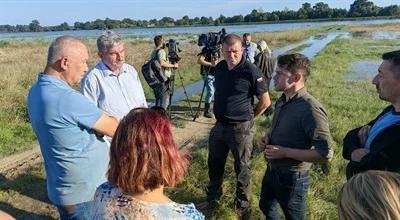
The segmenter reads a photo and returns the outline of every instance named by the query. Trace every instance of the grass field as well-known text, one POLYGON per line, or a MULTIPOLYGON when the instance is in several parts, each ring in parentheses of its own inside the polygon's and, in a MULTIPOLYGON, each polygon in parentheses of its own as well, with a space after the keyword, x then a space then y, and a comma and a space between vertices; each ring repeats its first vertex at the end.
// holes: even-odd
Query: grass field
MULTIPOLYGON (((372 40, 361 38, 354 39, 337 39, 332 42, 316 56, 312 63, 312 70, 311 77, 307 83, 308 91, 313 95, 324 105, 328 112, 335 156, 328 167, 329 173, 323 174, 321 166, 314 166, 312 174, 313 180, 308 193, 307 214, 307 219, 337 219, 335 202, 338 191, 345 180, 344 175, 345 162, 341 156, 342 139, 348 130, 366 123, 377 115, 387 104, 379 100, 374 87, 368 81, 346 81, 342 78, 351 62, 363 60, 379 60, 382 53, 399 47, 398 41, 393 40, 372 40)), ((0 41, 0 105, 0 155, 4 156, 30 148, 35 138, 27 119, 26 100, 27 91, 45 65, 45 58, 49 42, 41 39, 31 41, 0 41)), ((23 195, 41 201, 46 201, 45 176, 43 164, 34 167, 24 174, 0 184, 0 209, 9 211, 14 210, 14 216, 33 216, 25 212, 23 205, 16 205, 22 200, 28 200, 23 195)), ((205 188, 208 181, 207 170, 207 140, 201 140, 196 145, 197 147, 191 150, 192 161, 186 181, 175 189, 170 189, 169 193, 172 199, 178 202, 194 202, 203 201, 205 194, 205 188)), ((281 32, 258 33, 254 34, 254 41, 266 39, 272 49, 292 43, 298 42, 318 32, 342 29, 342 27, 325 27, 281 32)), ((224 192, 221 207, 208 218, 213 219, 235 219, 235 214, 233 208, 233 198, 235 187, 235 175, 231 156, 227 162, 224 185, 224 192)), ((264 219, 258 208, 258 202, 262 178, 267 164, 257 147, 252 162, 252 206, 254 219, 264 219)), ((181 70, 185 75, 185 85, 200 78, 198 65, 196 65, 196 54, 200 51, 195 42, 181 44, 183 60, 180 63, 181 70)), ((126 43, 127 53, 126 61, 138 69, 150 53, 152 46, 151 42, 127 39, 126 43)), ((259 138, 264 134, 270 123, 270 118, 260 117, 255 120, 255 135, 254 144, 257 145, 259 138)), ((90 50, 90 60, 89 65, 93 66, 97 61, 94 40, 85 40, 90 50)), ((148 87, 143 82, 146 95, 151 100, 152 95, 148 87)), ((36 215, 38 219, 48 219, 51 213, 36 215)), ((31 203, 31 207, 40 209, 44 203, 31 203)), ((273 101, 280 95, 276 92, 272 92, 273 101)), ((370 31, 379 30, 379 26, 368 29, 370 31)), ((386 25, 384 29, 392 29, 386 25)))
MULTIPOLYGON (((336 206, 336 199, 338 191, 345 180, 344 171, 346 162, 342 159, 341 152, 342 140, 347 131, 363 124, 374 118, 387 104, 379 100, 374 87, 370 82, 364 81, 354 82, 346 81, 342 79, 350 62, 361 60, 379 60, 382 53, 391 49, 386 48, 374 49, 370 46, 377 46, 382 45, 396 48, 398 41, 376 41, 361 39, 348 40, 338 39, 328 45, 312 62, 312 74, 310 79, 307 83, 308 91, 312 94, 325 106, 328 111, 335 155, 328 167, 328 173, 324 174, 321 166, 314 166, 312 174, 313 180, 308 193, 307 212, 307 219, 337 219, 336 206)), ((192 164, 188 177, 183 185, 173 194, 173 198, 179 201, 201 201, 205 195, 204 190, 208 182, 207 169, 207 142, 201 142, 196 150, 192 151, 192 164)), ((221 207, 209 217, 213 219, 234 219, 233 198, 235 187, 235 176, 232 158, 229 158, 225 172, 224 193, 221 207)), ((254 219, 264 219, 258 208, 258 202, 262 178, 266 167, 266 163, 260 151, 257 152, 252 160, 252 181, 253 185, 252 204, 254 219)), ((268 118, 257 118, 255 125, 256 137, 253 144, 257 145, 260 136, 264 133, 270 122, 268 118)), ((273 92, 273 97, 278 97, 277 93, 273 92)))
MULTIPOLYGON (((44 69, 48 46, 50 42, 44 39, 26 40, 0 40, 0 104, 0 142, 0 157, 8 155, 28 149, 32 148, 32 142, 36 140, 27 117, 27 112, 26 99, 29 88, 37 78, 37 74, 44 69)), ((199 67, 196 63, 197 59, 197 55, 200 51, 196 41, 192 36, 184 35, 185 40, 180 46, 182 50, 181 54, 182 60, 179 62, 185 85, 200 79, 199 67)), ((254 40, 264 39, 269 43, 271 48, 275 48, 287 44, 302 40, 316 33, 328 30, 331 27, 325 27, 321 28, 310 28, 306 29, 254 34, 254 40)), ((126 53, 126 62, 132 65, 138 70, 149 56, 153 47, 153 43, 142 39, 132 38, 125 39, 126 53)), ((94 66, 98 60, 95 39, 88 39, 84 41, 88 45, 90 54, 89 67, 94 66)), ((152 99, 153 95, 151 90, 142 79, 142 83, 147 98, 152 99)))

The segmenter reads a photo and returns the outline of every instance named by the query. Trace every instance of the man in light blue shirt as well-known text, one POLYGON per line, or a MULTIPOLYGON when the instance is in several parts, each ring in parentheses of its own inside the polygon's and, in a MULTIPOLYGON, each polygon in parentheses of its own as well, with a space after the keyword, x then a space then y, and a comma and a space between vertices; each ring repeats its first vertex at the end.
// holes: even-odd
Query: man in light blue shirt
POLYGON ((257 48, 257 43, 256 45, 253 41, 252 43, 252 38, 250 33, 247 33, 243 34, 243 54, 244 58, 254 64, 256 55, 260 52, 257 48))
POLYGON ((78 39, 68 36, 63 36, 58 38, 50 45, 46 67, 43 73, 39 74, 37 82, 31 88, 28 95, 28 111, 30 120, 40 145, 46 171, 48 196, 51 202, 57 206, 61 219, 90 219, 90 208, 97 186, 106 181, 106 174, 109 162, 108 147, 100 135, 113 136, 117 126, 117 120, 105 114, 80 93, 71 88, 72 85, 78 83, 87 70, 88 51, 85 45, 78 39))
POLYGON ((147 107, 147 103, 137 71, 130 65, 125 63, 125 48, 121 38, 115 32, 107 30, 97 40, 98 55, 102 59, 98 64, 85 75, 81 82, 81 93, 92 101, 98 107, 110 115, 115 117, 119 120, 123 118, 131 109, 138 107, 147 107))
POLYGON ((252 63, 254 63, 255 59, 254 59, 260 51, 257 48, 257 44, 253 42, 251 42, 251 37, 250 33, 246 33, 244 34, 243 35, 243 54, 244 58, 252 63))

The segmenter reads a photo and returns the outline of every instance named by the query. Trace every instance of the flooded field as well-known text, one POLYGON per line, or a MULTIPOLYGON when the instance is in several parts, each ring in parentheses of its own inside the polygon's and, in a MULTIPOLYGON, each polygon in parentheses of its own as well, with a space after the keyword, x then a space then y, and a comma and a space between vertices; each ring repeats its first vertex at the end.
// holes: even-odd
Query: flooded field
POLYGON ((371 81, 376 74, 377 74, 379 66, 381 63, 381 61, 356 61, 358 62, 354 62, 348 67, 348 72, 344 77, 345 80, 354 81, 371 81))

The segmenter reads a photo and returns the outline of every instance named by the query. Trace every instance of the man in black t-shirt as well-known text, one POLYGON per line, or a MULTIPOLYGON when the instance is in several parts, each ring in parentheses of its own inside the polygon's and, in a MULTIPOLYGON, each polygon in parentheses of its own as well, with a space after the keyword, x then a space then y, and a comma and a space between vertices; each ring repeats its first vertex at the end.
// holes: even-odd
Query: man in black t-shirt
POLYGON ((218 62, 220 56, 219 51, 213 51, 213 49, 208 47, 203 47, 202 51, 198 55, 198 59, 197 63, 201 65, 201 74, 204 81, 204 84, 206 89, 205 104, 204 113, 203 115, 208 118, 212 118, 213 116, 212 112, 210 108, 211 102, 213 98, 215 90, 214 85, 215 79, 214 74, 215 76, 215 67, 218 62))
POLYGON ((235 210, 240 217, 249 213, 250 199, 250 160, 253 144, 253 134, 252 129, 254 116, 261 115, 270 104, 270 100, 265 81, 260 70, 255 65, 244 59, 243 54, 243 50, 240 37, 233 34, 229 34, 223 39, 222 50, 225 59, 217 64, 215 71, 215 91, 214 113, 217 121, 210 133, 208 163, 210 181, 207 188, 207 209, 217 206, 222 193, 222 187, 224 168, 229 150, 233 153, 235 170, 237 177, 237 181, 235 201, 235 210), (250 102, 253 95, 256 95, 259 101, 254 110, 250 102))

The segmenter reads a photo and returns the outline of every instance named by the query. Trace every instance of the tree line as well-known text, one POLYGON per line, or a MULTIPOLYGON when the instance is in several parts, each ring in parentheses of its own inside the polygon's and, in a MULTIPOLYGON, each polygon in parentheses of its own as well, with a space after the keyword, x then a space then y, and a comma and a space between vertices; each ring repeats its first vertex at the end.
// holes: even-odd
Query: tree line
POLYGON ((184 26, 199 25, 212 25, 235 24, 255 22, 275 22, 291 20, 320 19, 356 18, 359 17, 368 17, 389 16, 396 17, 400 16, 400 5, 392 5, 385 7, 376 6, 373 2, 366 0, 355 0, 350 6, 350 10, 338 8, 330 8, 328 4, 321 2, 312 5, 307 2, 303 3, 301 8, 297 10, 289 10, 286 8, 280 11, 267 12, 262 9, 253 9, 250 14, 244 15, 237 15, 230 17, 222 15, 214 19, 211 17, 198 17, 190 18, 186 15, 181 18, 176 20, 170 17, 164 17, 160 19, 142 20, 135 20, 128 18, 118 20, 107 18, 105 20, 97 19, 94 21, 80 22, 76 22, 71 27, 67 22, 54 26, 41 26, 39 20, 34 20, 28 25, 0 25, 0 32, 31 32, 54 31, 77 30, 112 29, 125 28, 148 27, 184 26))

